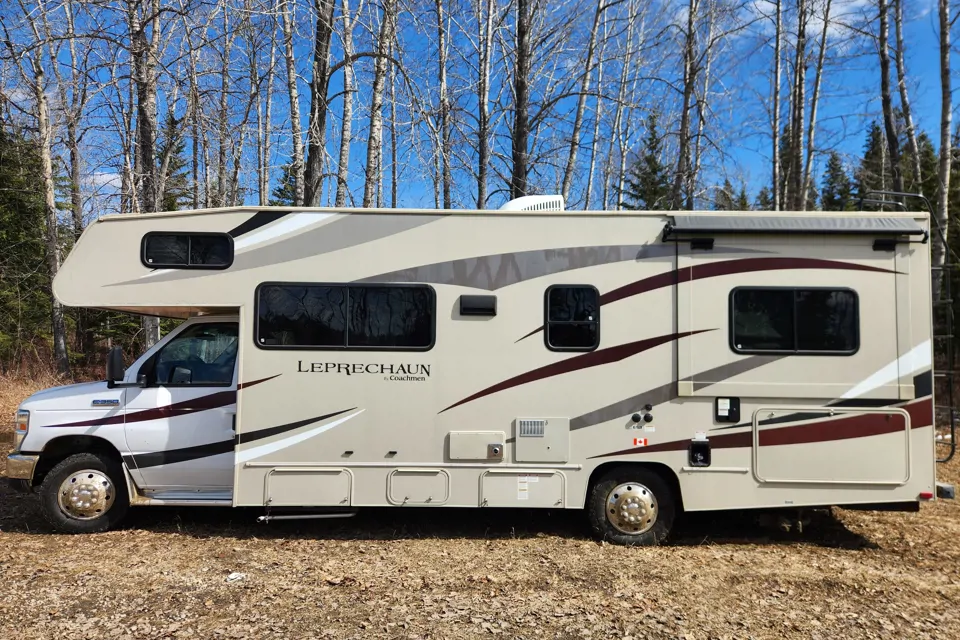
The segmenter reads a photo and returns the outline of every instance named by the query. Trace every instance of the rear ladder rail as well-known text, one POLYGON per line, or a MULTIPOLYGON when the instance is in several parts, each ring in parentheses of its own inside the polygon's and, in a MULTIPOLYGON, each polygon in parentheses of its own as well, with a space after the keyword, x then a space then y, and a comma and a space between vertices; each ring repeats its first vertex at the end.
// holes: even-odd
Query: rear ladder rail
POLYGON ((939 278, 941 285, 939 299, 933 302, 934 310, 934 360, 933 375, 935 404, 934 409, 934 419, 937 456, 937 462, 947 462, 952 459, 956 452, 956 443, 958 410, 956 406, 956 357, 954 345, 954 315, 952 289, 952 282, 957 265, 953 264, 947 255, 943 266, 932 268, 935 277, 939 278))

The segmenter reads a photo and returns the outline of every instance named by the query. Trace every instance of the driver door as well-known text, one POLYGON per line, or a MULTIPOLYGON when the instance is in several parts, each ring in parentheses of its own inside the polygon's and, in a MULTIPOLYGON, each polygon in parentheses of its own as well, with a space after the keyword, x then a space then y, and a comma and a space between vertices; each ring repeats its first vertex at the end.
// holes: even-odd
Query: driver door
POLYGON ((128 388, 125 410, 125 435, 134 463, 129 465, 139 488, 149 491, 165 491, 188 490, 206 493, 232 491, 237 377, 238 323, 232 320, 191 323, 162 345, 155 354, 143 363, 137 375, 146 375, 146 388, 128 388))

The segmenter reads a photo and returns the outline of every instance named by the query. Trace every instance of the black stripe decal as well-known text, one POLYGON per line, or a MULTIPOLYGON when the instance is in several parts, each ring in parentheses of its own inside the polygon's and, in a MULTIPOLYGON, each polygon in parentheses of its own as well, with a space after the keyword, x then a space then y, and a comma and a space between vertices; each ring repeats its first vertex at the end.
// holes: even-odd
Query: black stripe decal
POLYGON ((165 451, 136 454, 131 456, 136 467, 140 469, 189 461, 211 456, 234 452, 234 439, 207 444, 165 451))
MULTIPOLYGON (((827 407, 850 408, 879 408, 892 406, 904 402, 900 400, 870 399, 850 398, 838 400, 828 403, 827 407)), ((780 416, 775 418, 759 421, 757 426, 766 426, 799 421, 819 419, 824 417, 822 412, 814 413, 801 412, 780 416)), ((932 372, 928 371, 915 376, 913 380, 915 391, 915 398, 924 398, 932 394, 932 372)), ((747 422, 734 425, 728 425, 715 428, 710 431, 720 431, 738 428, 751 427, 753 422, 747 422)))
POLYGON ((236 436, 236 440, 237 444, 247 443, 273 436, 318 422, 324 421, 328 419, 356 409, 356 406, 354 408, 343 410, 317 417, 255 431, 250 433, 241 433, 236 436))
POLYGON ((235 239, 238 237, 278 220, 290 212, 264 211, 260 211, 247 220, 228 232, 231 237, 235 239))
POLYGON ((268 428, 245 434, 238 434, 234 439, 165 451, 128 455, 123 456, 124 460, 130 467, 135 466, 140 469, 189 461, 234 451, 236 444, 252 442, 287 432, 311 424, 324 421, 355 409, 356 408, 339 411, 313 418, 268 428))

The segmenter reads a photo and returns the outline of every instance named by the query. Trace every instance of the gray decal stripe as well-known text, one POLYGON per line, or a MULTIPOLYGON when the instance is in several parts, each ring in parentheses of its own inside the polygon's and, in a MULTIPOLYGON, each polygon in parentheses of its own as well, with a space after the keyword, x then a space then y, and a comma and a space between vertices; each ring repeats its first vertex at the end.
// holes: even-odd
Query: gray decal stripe
MULTIPOLYGON (((572 419, 570 425, 571 431, 596 425, 628 415, 638 410, 646 404, 658 405, 667 402, 677 397, 676 382, 670 382, 637 395, 617 402, 572 419)), ((684 379, 684 381, 694 380, 694 389, 699 390, 716 383, 754 369, 785 357, 780 354, 770 356, 753 356, 714 368, 684 379)))
MULTIPOLYGON (((565 247, 486 255, 440 262, 387 272, 364 278, 357 282, 416 282, 460 286, 493 291, 521 282, 553 274, 589 267, 621 262, 673 257, 677 249, 672 245, 650 245, 620 245, 565 247)), ((712 253, 768 253, 763 251, 725 247, 716 247, 712 253)))
MULTIPOLYGON (((410 230, 444 218, 446 214, 411 214, 395 215, 373 214, 347 214, 324 224, 304 230, 295 235, 290 235, 237 254, 227 273, 285 263, 313 256, 334 252, 374 241, 410 230)), ((208 272, 193 270, 176 270, 149 278, 148 284, 210 276, 208 272)), ((113 286, 146 283, 137 279, 106 285, 113 286)), ((308 212, 295 215, 310 215, 308 212)))

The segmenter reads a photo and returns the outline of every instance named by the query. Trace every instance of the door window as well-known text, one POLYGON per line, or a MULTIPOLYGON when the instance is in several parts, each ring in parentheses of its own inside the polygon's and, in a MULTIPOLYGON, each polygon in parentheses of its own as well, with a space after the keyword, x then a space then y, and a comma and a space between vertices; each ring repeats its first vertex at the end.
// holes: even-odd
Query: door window
POLYGON ((232 383, 238 347, 238 325, 234 323, 199 323, 186 329, 172 339, 162 348, 154 358, 153 375, 148 374, 148 381, 156 385, 179 386, 207 386, 228 385, 232 383))

